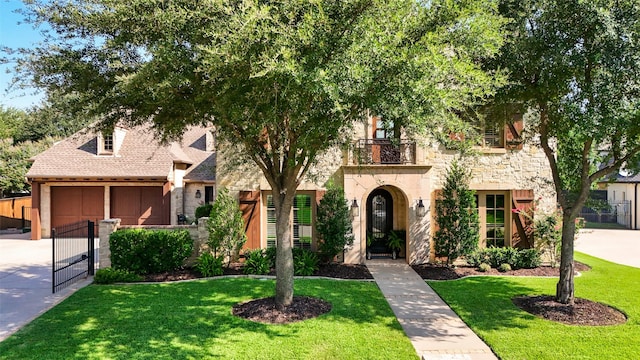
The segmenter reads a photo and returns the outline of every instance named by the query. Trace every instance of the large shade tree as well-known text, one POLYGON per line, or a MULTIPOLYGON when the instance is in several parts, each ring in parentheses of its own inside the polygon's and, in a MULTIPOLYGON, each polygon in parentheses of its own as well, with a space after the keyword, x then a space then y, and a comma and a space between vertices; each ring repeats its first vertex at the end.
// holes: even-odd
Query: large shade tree
POLYGON ((31 21, 48 23, 53 30, 50 39, 36 49, 18 51, 19 70, 46 92, 73 96, 74 101, 66 103, 66 111, 100 116, 105 127, 123 120, 132 124, 151 122, 164 138, 179 136, 187 125, 209 123, 214 125, 221 140, 239 146, 241 154, 255 163, 271 186, 276 215, 277 255, 276 305, 281 308, 293 300, 293 271, 290 215, 297 187, 322 152, 343 142, 354 124, 368 109, 409 129, 438 129, 454 118, 457 110, 476 104, 491 93, 501 76, 480 70, 479 61, 494 54, 502 43, 501 20, 493 1, 316 0, 246 1, 203 0, 68 0, 58 2, 36 1, 26 14, 31 21))
POLYGON ((509 69, 511 83, 499 92, 495 99, 493 113, 507 114, 515 112, 527 113, 528 129, 537 134, 550 165, 563 220, 560 277, 556 291, 557 302, 572 303, 574 298, 574 239, 576 230, 575 221, 588 198, 589 191, 595 182, 623 167, 634 171, 640 162, 640 24, 640 3, 636 0, 562 0, 527 0, 523 1, 502 1, 500 7, 502 14, 512 19, 509 26, 510 37, 500 56, 488 67, 509 69))

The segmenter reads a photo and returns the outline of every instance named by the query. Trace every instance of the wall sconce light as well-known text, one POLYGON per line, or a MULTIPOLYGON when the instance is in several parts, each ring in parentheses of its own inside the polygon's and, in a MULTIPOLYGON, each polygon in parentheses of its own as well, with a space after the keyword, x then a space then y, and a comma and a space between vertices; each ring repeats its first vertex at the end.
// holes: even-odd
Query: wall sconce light
POLYGON ((426 214, 426 209, 421 198, 418 201, 416 208, 416 216, 422 218, 420 217, 424 217, 426 214))
POLYGON ((351 210, 351 216, 355 218, 356 217, 358 217, 360 213, 359 210, 359 206, 358 206, 356 198, 354 198, 352 202, 350 212, 351 210))
POLYGON ((195 197, 196 199, 200 199, 202 196, 201 192, 200 190, 196 190, 195 197))

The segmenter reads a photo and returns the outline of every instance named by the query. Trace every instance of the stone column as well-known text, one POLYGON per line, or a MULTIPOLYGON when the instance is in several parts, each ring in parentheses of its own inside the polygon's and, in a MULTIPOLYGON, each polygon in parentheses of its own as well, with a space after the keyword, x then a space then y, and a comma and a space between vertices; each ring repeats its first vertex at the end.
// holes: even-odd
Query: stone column
POLYGON ((99 226, 99 237, 100 241, 99 246, 99 264, 98 268, 101 269, 106 268, 111 266, 109 239, 111 234, 117 230, 120 225, 121 219, 108 219, 100 221, 99 226))

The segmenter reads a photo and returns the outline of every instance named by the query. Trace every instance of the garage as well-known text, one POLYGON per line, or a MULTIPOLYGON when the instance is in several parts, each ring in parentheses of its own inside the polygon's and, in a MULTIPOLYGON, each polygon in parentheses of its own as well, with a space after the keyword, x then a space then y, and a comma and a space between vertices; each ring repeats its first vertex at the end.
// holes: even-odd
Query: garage
POLYGON ((124 186, 120 187, 111 187, 110 194, 110 207, 111 217, 121 219, 121 225, 161 225, 169 223, 169 216, 170 204, 165 199, 164 191, 162 186, 124 186))
POLYGON ((104 187, 56 187, 51 187, 51 220, 52 228, 84 220, 89 220, 94 221, 104 219, 104 187))

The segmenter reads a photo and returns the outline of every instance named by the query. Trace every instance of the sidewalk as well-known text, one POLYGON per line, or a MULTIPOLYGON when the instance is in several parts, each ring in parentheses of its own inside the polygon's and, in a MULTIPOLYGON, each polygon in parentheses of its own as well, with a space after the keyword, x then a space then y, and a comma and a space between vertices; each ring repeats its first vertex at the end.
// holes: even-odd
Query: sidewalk
POLYGON ((51 265, 52 261, 52 244, 50 238, 36 241, 30 240, 30 233, 25 234, 0 234, 0 341, 4 340, 19 329, 69 296, 78 289, 92 282, 91 278, 80 281, 52 295, 51 279, 52 275, 51 265))
POLYGON ((421 359, 432 360, 498 360, 489 347, 468 327, 410 266, 400 260, 369 260, 366 265, 395 314, 421 359))

